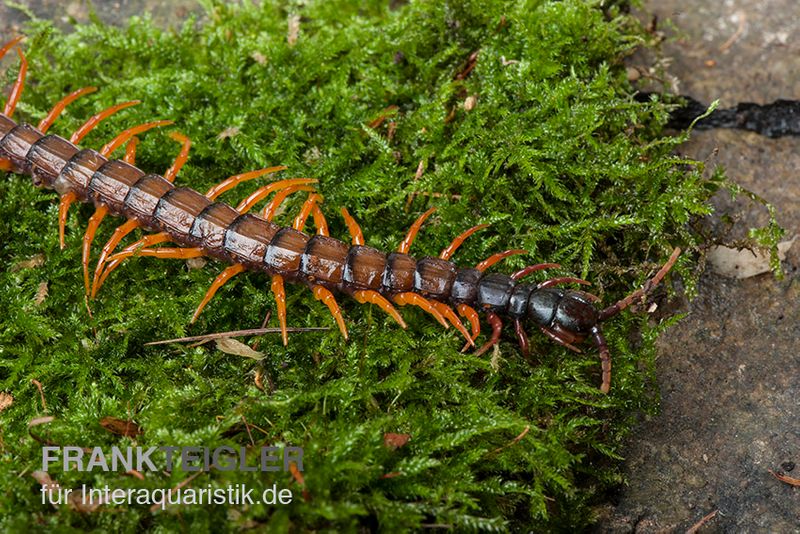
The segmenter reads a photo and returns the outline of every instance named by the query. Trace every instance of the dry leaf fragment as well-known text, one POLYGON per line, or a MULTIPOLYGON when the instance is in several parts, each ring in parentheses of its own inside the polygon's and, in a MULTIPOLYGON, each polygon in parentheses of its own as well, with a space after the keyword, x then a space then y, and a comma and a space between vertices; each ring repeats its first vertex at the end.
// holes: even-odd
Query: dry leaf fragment
POLYGON ((464 108, 466 111, 470 111, 474 109, 476 107, 477 103, 477 97, 474 95, 470 95, 465 99, 464 104, 464 108))
POLYGON ((299 15, 295 14, 291 14, 288 18, 287 42, 290 47, 294 46, 298 40, 300 27, 300 23, 301 19, 299 15))
POLYGON ((0 412, 1 412, 12 405, 14 400, 13 396, 8 393, 4 392, 0 392, 0 412))
POLYGON ((44 417, 39 417, 32 419, 28 424, 28 428, 41 425, 46 424, 51 422, 56 418, 53 416, 42 416, 44 417))
POLYGON ((67 498, 68 505, 74 510, 80 513, 91 513, 96 511, 101 506, 108 503, 103 495, 95 496, 91 494, 91 488, 87 495, 82 487, 79 491, 72 491, 67 498))
POLYGON ((410 440, 411 436, 410 434, 397 433, 393 433, 389 432, 384 434, 384 446, 391 449, 396 449, 402 447, 410 440))
POLYGON ((251 53, 251 58, 255 60, 258 64, 263 65, 267 64, 267 57, 263 54, 257 51, 253 51, 255 52, 251 53))
POLYGON ((234 137, 240 133, 241 129, 235 126, 231 126, 226 128, 221 132, 217 135, 217 139, 221 141, 230 138, 234 137))
POLYGON ((37 254, 26 260, 22 261, 15 264, 11 267, 10 272, 15 272, 19 270, 36 268, 44 264, 45 256, 42 254, 37 254))
POLYGON ((33 300, 36 305, 41 305, 44 301, 48 295, 48 281, 41 281, 37 289, 36 295, 35 295, 33 300))
POLYGON ((229 338, 216 339, 216 345, 219 350, 227 354, 237 355, 258 360, 264 359, 265 355, 261 352, 254 350, 247 345, 239 341, 229 338))
POLYGON ((189 270, 194 270, 201 269, 207 264, 207 260, 201 256, 196 258, 191 258, 186 260, 186 264, 189 270))
MULTIPOLYGON (((760 251, 753 251, 745 249, 739 250, 723 246, 715 246, 708 253, 708 261, 714 271, 726 277, 742 279, 752 277, 770 271, 770 256, 760 251)), ((778 243, 778 256, 781 261, 785 259, 786 253, 795 241, 796 237, 791 240, 778 243)))
POLYGON ((100 425, 106 430, 113 434, 120 435, 127 437, 134 438, 143 433, 140 427, 134 422, 130 420, 125 420, 115 417, 107 416, 100 419, 100 425))

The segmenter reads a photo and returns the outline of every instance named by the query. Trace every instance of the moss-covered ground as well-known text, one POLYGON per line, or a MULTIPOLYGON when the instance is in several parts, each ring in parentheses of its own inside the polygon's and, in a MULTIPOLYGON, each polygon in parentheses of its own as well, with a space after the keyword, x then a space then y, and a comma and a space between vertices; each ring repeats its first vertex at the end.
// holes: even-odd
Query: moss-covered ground
MULTIPOLYGON (((153 531, 267 529, 351 531, 449 527, 458 530, 576 529, 592 523, 591 506, 607 488, 620 483, 618 450, 637 412, 653 410, 654 339, 663 326, 627 312, 605 326, 615 363, 611 394, 599 393, 599 365, 593 348, 578 356, 533 334, 536 365, 524 361, 509 333, 495 353, 481 358, 459 352, 461 340, 418 310, 403 310, 410 328, 402 330, 376 308, 341 299, 352 339, 346 343, 336 329, 292 335, 286 349, 275 334, 248 340, 267 356, 259 362, 204 346, 144 346, 146 341, 259 326, 274 303, 266 276, 242 274, 222 290, 194 326, 187 320, 222 264, 189 269, 186 262, 137 257, 112 274, 87 313, 80 264, 80 241, 92 208, 85 205, 69 215, 66 251, 58 250, 56 196, 13 174, 0 179, 0 389, 8 406, 0 411, 0 530, 17 531, 44 526, 57 530, 153 531), (153 513, 147 505, 104 506, 92 512, 44 504, 33 472, 40 469, 44 444, 82 446, 227 446, 297 445, 305 448, 303 480, 288 473, 212 472, 198 475, 188 485, 219 488, 242 483, 259 491, 275 483, 295 493, 287 506, 174 506, 153 513), (136 422, 142 433, 129 438, 106 430, 99 422, 107 416, 136 422), (28 428, 33 419, 53 416, 53 420, 28 428)), ((343 1, 231 6, 208 2, 207 17, 168 32, 136 18, 124 29, 89 23, 63 35, 47 22, 32 22, 26 35, 32 76, 19 115, 35 123, 63 93, 93 84, 102 90, 72 106, 53 129, 64 136, 98 109, 123 100, 142 99, 142 103, 115 116, 87 138, 84 145, 98 147, 125 126, 165 117, 194 141, 190 160, 177 179, 202 191, 230 174, 276 164, 289 166, 281 176, 317 177, 333 235, 348 235, 338 208, 346 206, 362 225, 368 245, 392 250, 416 217, 431 205, 439 208, 411 250, 417 255, 436 255, 456 234, 477 223, 492 223, 458 250, 455 261, 468 266, 503 248, 525 248, 530 255, 510 258, 497 268, 506 272, 539 261, 559 262, 565 268, 547 273, 586 277, 606 303, 617 300, 640 284, 676 245, 687 249, 675 270, 690 288, 693 283, 692 249, 702 240, 690 223, 711 210, 707 202, 723 178, 703 179, 702 165, 673 155, 682 138, 661 133, 669 110, 662 101, 635 102, 622 60, 651 36, 613 3, 537 0, 526 2, 371 3, 358 6, 343 1)), ((195 473, 83 473, 56 469, 48 474, 64 487, 170 488, 195 473)), ((300 286, 288 288, 290 326, 335 326, 326 308, 300 286)), ((143 136, 137 165, 163 173, 179 148, 162 130, 143 136)), ((222 197, 234 203, 264 182, 243 185, 222 197)), ((281 220, 287 225, 303 198, 290 199, 281 220)), ((100 230, 94 254, 114 228, 109 221, 100 230)), ((13 80, 15 65, 9 60, 5 81, 13 80)))

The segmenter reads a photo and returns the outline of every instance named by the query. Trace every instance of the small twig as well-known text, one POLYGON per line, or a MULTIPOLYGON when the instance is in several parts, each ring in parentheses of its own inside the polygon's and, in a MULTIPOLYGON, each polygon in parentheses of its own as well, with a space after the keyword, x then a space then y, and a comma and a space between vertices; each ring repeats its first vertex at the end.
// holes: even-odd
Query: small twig
POLYGON ((702 518, 696 523, 686 531, 686 534, 694 534, 707 522, 712 519, 718 514, 719 510, 715 510, 702 518))
MULTIPOLYGON (((190 342, 202 340, 211 340, 229 337, 237 337, 281 332, 281 328, 274 327, 270 328, 246 329, 244 330, 232 331, 209 334, 149 342, 144 344, 146 346, 159 345, 171 343, 175 343, 190 342)), ((292 333, 323 331, 330 330, 330 327, 307 327, 299 328, 287 328, 287 332, 292 333)))
POLYGON ((182 488, 188 484, 203 473, 203 470, 192 475, 179 483, 174 487, 168 490, 167 494, 163 500, 153 504, 150 509, 151 512, 154 512, 160 508, 161 508, 164 501, 169 499, 170 495, 174 492, 182 488))
POLYGON ((253 446, 255 447, 255 442, 254 442, 252 434, 250 430, 250 426, 246 419, 244 415, 242 413, 241 418, 244 424, 248 435, 252 445, 253 446))
POLYGON ((495 454, 517 443, 523 439, 527 434, 530 430, 530 425, 527 425, 522 432, 511 441, 511 442, 492 451, 492 454, 495 454))
POLYGON ((777 479, 785 483, 796 487, 800 487, 800 479, 788 476, 784 474, 780 474, 768 469, 769 473, 773 475, 777 479))
POLYGON ((43 411, 47 412, 47 408, 45 398, 43 391, 43 387, 41 383, 37 380, 32 378, 31 383, 36 386, 40 394, 43 407, 43 411))
POLYGON ((738 17, 738 26, 736 30, 727 41, 720 46, 719 49, 720 52, 726 52, 739 38, 744 32, 746 25, 747 15, 746 17, 746 12, 740 10, 735 13, 738 17))

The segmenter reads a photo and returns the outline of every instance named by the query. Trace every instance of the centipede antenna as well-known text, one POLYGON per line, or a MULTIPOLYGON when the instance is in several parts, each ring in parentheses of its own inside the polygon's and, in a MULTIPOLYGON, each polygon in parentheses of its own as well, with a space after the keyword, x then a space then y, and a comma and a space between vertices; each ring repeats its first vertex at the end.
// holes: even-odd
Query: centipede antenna
POLYGON ((599 321, 602 322, 616 315, 629 306, 636 300, 646 295, 654 287, 658 285, 674 265, 681 252, 680 248, 676 247, 668 260, 655 275, 655 276, 644 283, 643 287, 635 291, 626 297, 614 304, 602 310, 599 315, 599 321))

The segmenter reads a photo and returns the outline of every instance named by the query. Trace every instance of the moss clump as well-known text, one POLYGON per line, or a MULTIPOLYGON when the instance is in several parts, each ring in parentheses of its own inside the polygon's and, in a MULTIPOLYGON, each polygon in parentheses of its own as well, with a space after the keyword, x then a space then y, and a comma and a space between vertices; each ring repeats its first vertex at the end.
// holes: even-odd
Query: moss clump
MULTIPOLYGON (((591 522, 590 503, 606 488, 621 481, 613 462, 636 411, 649 409, 656 328, 640 316, 626 314, 607 325, 614 359, 614 384, 608 397, 598 393, 598 364, 593 350, 578 356, 534 336, 538 365, 526 364, 509 338, 491 360, 460 353, 460 338, 414 310, 404 311, 411 328, 403 332, 373 308, 342 300, 352 334, 348 344, 334 331, 293 336, 287 349, 272 335, 257 340, 268 358, 258 363, 203 347, 144 347, 144 342, 187 334, 255 327, 273 303, 264 275, 242 275, 219 294, 192 329, 187 320, 220 265, 188 270, 183 263, 136 258, 112 275, 87 315, 80 276, 80 237, 92 207, 77 209, 69 219, 67 250, 58 251, 55 196, 14 175, 0 180, 0 310, 0 388, 15 399, 2 413, 0 528, 9 532, 35 525, 81 529, 229 530, 258 525, 276 529, 398 530, 443 524, 461 530, 580 528, 591 522), (28 436, 28 422, 47 413, 56 419, 34 429, 39 439, 61 445, 128 446, 132 439, 105 432, 98 422, 105 416, 132 419, 144 430, 136 445, 248 446, 286 442, 305 447, 304 487, 285 473, 211 472, 191 484, 218 487, 242 483, 259 490, 275 484, 295 490, 291 506, 184 506, 153 513, 145 506, 106 506, 90 514, 41 504, 38 482, 26 475, 41 466, 41 443, 28 436), (404 447, 386 447, 387 432, 411 435, 404 447), (254 372, 269 378, 267 392, 255 387, 254 372), (45 282, 49 293, 39 304, 35 297, 45 282), (33 379, 44 385, 45 411, 33 379), (19 263, 42 254, 42 266, 19 263)), ((236 172, 278 164, 288 165, 287 175, 317 177, 334 236, 347 234, 337 209, 345 205, 361 223, 369 245, 390 250, 421 211, 434 204, 440 209, 412 248, 415 255, 435 254, 468 225, 493 223, 457 253, 459 263, 472 264, 503 248, 526 248, 531 256, 507 259, 506 270, 536 261, 554 261, 595 283, 595 289, 608 303, 631 291, 675 245, 691 248, 698 239, 686 223, 711 211, 707 201, 722 179, 703 180, 700 165, 672 155, 681 139, 661 136, 668 110, 661 101, 635 102, 621 59, 647 39, 633 19, 591 1, 521 2, 416 3, 392 8, 385 3, 311 2, 294 6, 209 3, 207 16, 176 31, 161 31, 145 19, 132 19, 125 30, 93 23, 64 36, 45 21, 31 23, 28 49, 34 83, 25 93, 20 113, 34 122, 65 92, 93 83, 102 91, 74 105, 53 130, 64 134, 101 107, 136 97, 144 102, 108 121, 84 143, 95 147, 124 127, 156 118, 171 118, 194 142, 191 159, 177 180, 201 190, 236 172), (287 19, 300 22, 296 40, 287 40, 287 19), (477 51, 477 63, 466 76, 469 57, 477 51)), ((151 474, 144 480, 115 473, 56 472, 50 473, 63 487, 168 488, 192 473, 151 474)), ((332 326, 328 312, 303 289, 288 289, 291 325, 332 326)), ((179 148, 158 132, 144 136, 138 166, 159 173, 179 148)), ((259 185, 248 183, 223 197, 234 202, 259 185)), ((675 269, 691 284, 688 253, 675 269)), ((113 226, 106 223, 95 243, 105 242, 113 226)), ((303 199, 293 199, 284 222, 303 199)))

